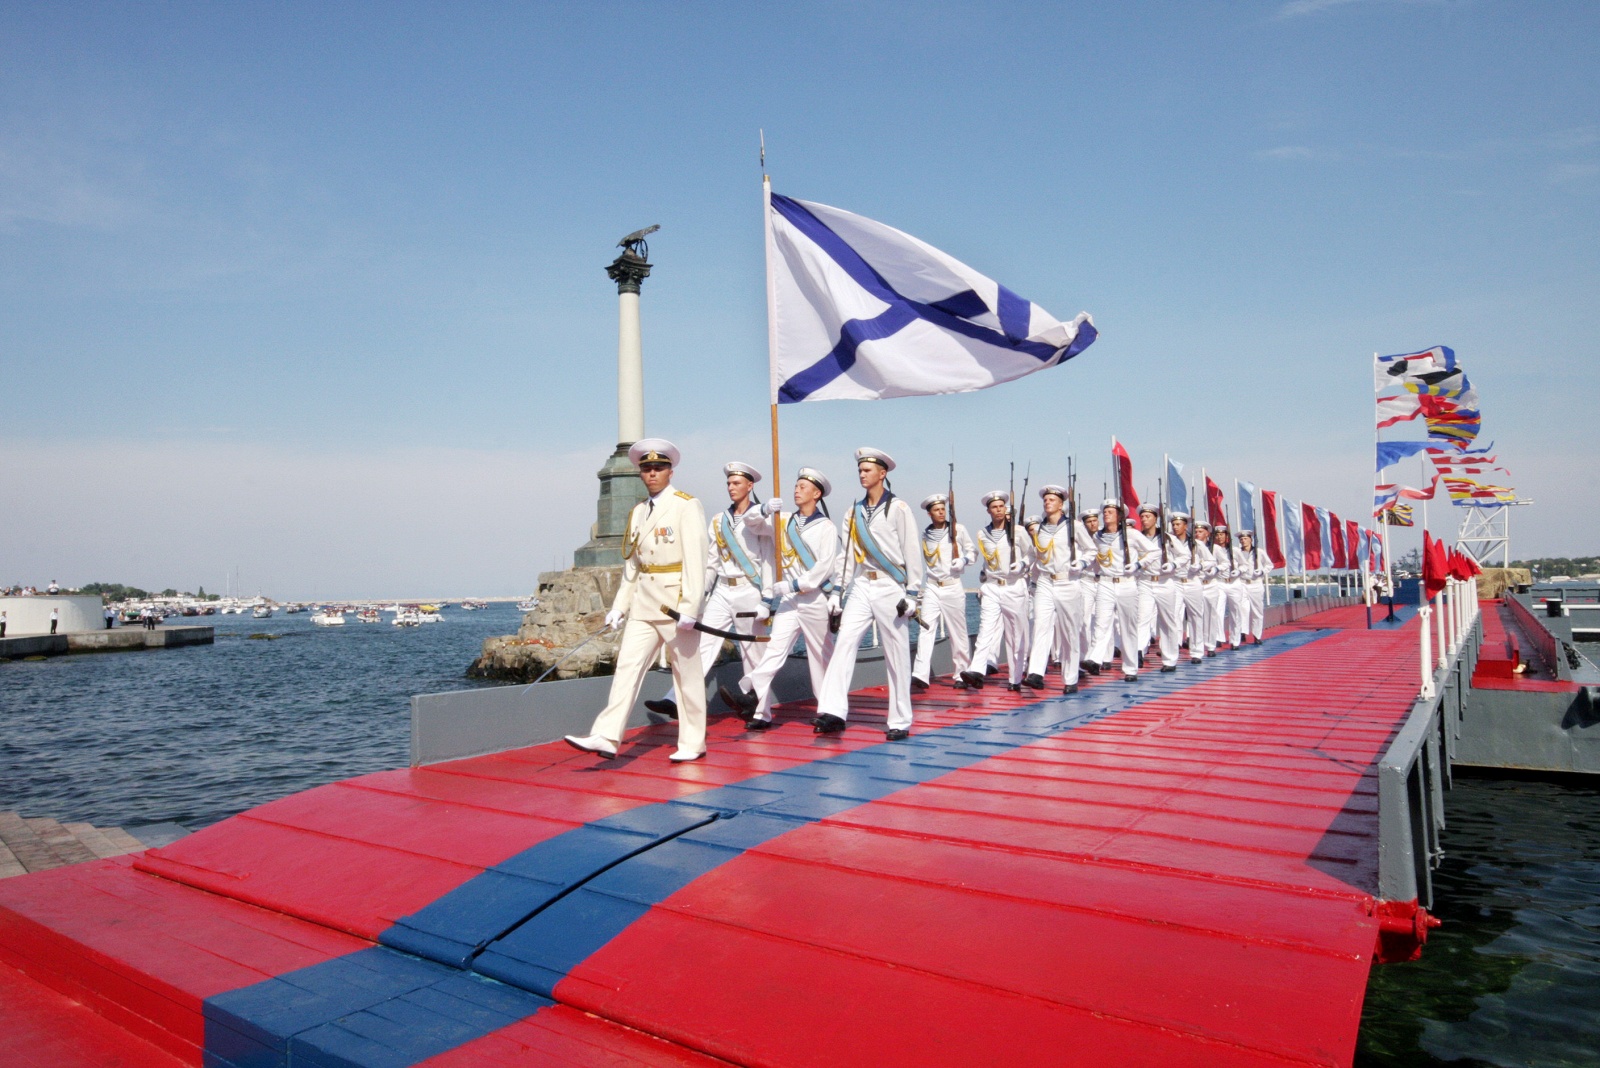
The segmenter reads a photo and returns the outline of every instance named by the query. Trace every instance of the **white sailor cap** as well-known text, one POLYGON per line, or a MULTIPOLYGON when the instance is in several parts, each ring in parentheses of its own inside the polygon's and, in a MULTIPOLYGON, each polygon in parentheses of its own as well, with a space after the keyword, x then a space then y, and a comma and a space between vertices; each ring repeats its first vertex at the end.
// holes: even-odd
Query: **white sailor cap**
POLYGON ((1033 527, 1042 524, 1042 517, 1037 514, 1030 514, 1023 521, 1025 527, 1033 527))
POLYGON ((824 497, 831 493, 831 484, 825 475, 815 468, 801 467, 798 473, 798 479, 810 481, 818 488, 824 497))
POLYGON ((856 463, 869 462, 874 463, 888 471, 894 471, 896 464, 892 457, 882 450, 870 447, 857 448, 855 455, 856 463))
POLYGON ((1102 508, 1116 508, 1120 511, 1125 511, 1124 505, 1117 499, 1108 497, 1103 500, 1102 508))
POLYGON ((1216 524, 1213 529, 1216 533, 1229 533, 1229 527, 1225 524, 1216 524))
POLYGON ((924 498, 921 503, 920 507, 925 510, 930 510, 934 505, 947 503, 947 495, 944 493, 934 493, 924 498))
POLYGON ((629 460, 636 465, 644 463, 659 463, 664 462, 674 467, 678 465, 680 458, 679 450, 669 441, 663 438, 644 438, 633 443, 629 449, 629 460))
POLYGON ((998 500, 1009 505, 1010 501, 1010 496, 1006 491, 995 490, 984 494, 981 499, 982 505, 986 508, 993 502, 998 500))
POLYGON ((1094 508, 1085 508, 1081 510, 1079 519, 1098 519, 1100 514, 1099 510, 1094 508))
POLYGON ((1048 494, 1053 494, 1064 500, 1067 498, 1067 490, 1058 484, 1046 484, 1040 488, 1039 493, 1041 499, 1048 494))
POLYGON ((1159 506, 1147 502, 1139 506, 1138 512, 1142 514, 1149 514, 1159 516, 1160 512, 1159 506))
POLYGON ((1240 537, 1250 536, 1253 540, 1256 532, 1252 529, 1242 529, 1237 532, 1240 537))
POLYGON ((1175 510, 1168 513, 1169 520, 1176 520, 1181 519, 1187 522, 1191 519, 1188 513, 1180 510, 1175 510))
POLYGON ((1199 521, 1194 524, 1196 531, 1202 530, 1211 531, 1212 529, 1211 525, 1205 521, 1199 521))
POLYGON ((723 468, 725 478, 737 474, 744 476, 753 483, 761 482, 762 476, 759 470, 748 464, 742 462, 734 461, 725 464, 723 468))

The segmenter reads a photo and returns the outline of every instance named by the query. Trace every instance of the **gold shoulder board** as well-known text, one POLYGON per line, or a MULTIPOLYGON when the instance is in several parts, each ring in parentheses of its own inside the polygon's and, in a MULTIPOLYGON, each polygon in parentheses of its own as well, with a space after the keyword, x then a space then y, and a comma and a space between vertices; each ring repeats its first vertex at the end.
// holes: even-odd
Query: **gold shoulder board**
POLYGON ((693 496, 682 491, 680 490, 675 491, 675 495, 680 498, 687 500, 695 500, 693 496))

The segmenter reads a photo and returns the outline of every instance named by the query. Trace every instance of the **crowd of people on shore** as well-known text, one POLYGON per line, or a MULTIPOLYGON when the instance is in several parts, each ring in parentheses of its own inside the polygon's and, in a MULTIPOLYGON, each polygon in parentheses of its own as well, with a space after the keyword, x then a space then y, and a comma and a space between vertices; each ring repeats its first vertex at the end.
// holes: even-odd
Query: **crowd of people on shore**
POLYGON ((16 585, 0 587, 0 596, 16 596, 23 597, 59 595, 70 591, 63 590, 55 580, 51 579, 45 590, 41 591, 33 585, 16 585))
POLYGON ((680 452, 665 439, 644 439, 629 449, 649 497, 631 512, 625 540, 623 578, 605 625, 622 633, 609 701, 588 734, 565 739, 580 750, 614 757, 645 674, 664 650, 675 681, 671 693, 645 706, 679 720, 676 763, 698 759, 705 753, 705 679, 727 639, 736 641, 744 670, 736 688, 719 687, 719 697, 756 732, 772 729, 772 681, 798 640, 804 642, 817 707, 812 730, 826 736, 845 730, 857 651, 873 626, 883 649, 888 687, 887 740, 904 740, 915 724, 911 696, 936 684, 978 690, 1004 665, 1008 689, 1074 693, 1086 677, 1119 671, 1125 682, 1136 683, 1148 657, 1163 673, 1262 640, 1270 562, 1251 530, 1232 531, 1148 504, 1131 514, 1115 497, 1088 508, 1067 485, 1049 483, 1038 490, 1040 514, 1018 519, 1019 503, 998 488, 980 497, 986 521, 976 534, 951 520, 949 495, 935 492, 920 501, 926 524, 889 485, 896 461, 885 451, 865 446, 854 453, 861 495, 836 523, 826 507, 831 481, 817 468, 800 467, 791 498, 757 499, 761 471, 742 461, 723 465, 730 505, 707 520, 703 504, 670 484, 680 452), (977 569, 981 616, 975 641, 968 629, 964 575, 977 569), (941 635, 948 636, 954 671, 946 680, 931 675, 932 651, 941 635), (911 653, 912 621, 918 624, 916 658, 911 653))

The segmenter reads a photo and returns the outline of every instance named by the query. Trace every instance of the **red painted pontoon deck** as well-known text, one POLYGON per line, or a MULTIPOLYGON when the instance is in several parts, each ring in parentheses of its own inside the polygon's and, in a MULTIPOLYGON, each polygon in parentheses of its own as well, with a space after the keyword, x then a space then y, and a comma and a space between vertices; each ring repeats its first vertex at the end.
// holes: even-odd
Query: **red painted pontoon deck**
POLYGON ((843 738, 814 737, 805 706, 779 710, 779 729, 752 735, 732 716, 713 723, 705 761, 671 766, 672 726, 641 729, 610 762, 556 744, 340 782, 259 807, 157 851, 0 881, 0 1025, 7 1063, 264 1065, 749 1064, 1349 1065, 1368 973, 1378 945, 1376 763, 1416 695, 1416 624, 1366 631, 1363 609, 1338 609, 1275 630, 1266 642, 1163 675, 1150 665, 1136 684, 1096 677, 1077 694, 975 692, 938 685, 917 698, 917 727, 910 742, 884 743, 881 692, 859 691, 843 738))

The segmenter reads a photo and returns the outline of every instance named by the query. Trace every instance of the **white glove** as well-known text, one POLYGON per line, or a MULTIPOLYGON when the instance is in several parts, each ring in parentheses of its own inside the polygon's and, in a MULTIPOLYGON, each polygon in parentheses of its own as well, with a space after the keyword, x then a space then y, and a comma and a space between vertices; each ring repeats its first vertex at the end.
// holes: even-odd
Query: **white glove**
POLYGON ((765 502, 762 509, 764 515, 770 516, 779 513, 783 506, 784 502, 782 498, 774 497, 765 502))
POLYGON ((676 625, 677 629, 684 632, 689 632, 693 631, 697 622, 695 617, 687 613, 681 613, 676 625))
POLYGON ((967 566, 967 560, 962 556, 957 556, 951 561, 950 570, 952 576, 959 576, 964 573, 967 566))
POLYGON ((756 611, 756 617, 757 622, 762 622, 771 618, 771 610, 767 604, 763 602, 758 604, 756 611))
POLYGON ((794 581, 786 579, 775 582, 770 591, 770 596, 776 598, 782 598, 797 592, 797 587, 794 581))
POLYGON ((1161 572, 1165 574, 1170 574, 1175 572, 1175 564, 1170 561, 1161 564, 1160 567, 1161 572))
POLYGON ((828 598, 828 603, 830 614, 836 614, 842 611, 842 602, 839 593, 831 593, 828 598))
POLYGON ((617 630, 621 628, 625 622, 626 616, 624 612, 614 609, 608 611, 605 617, 605 627, 612 630, 617 630))

